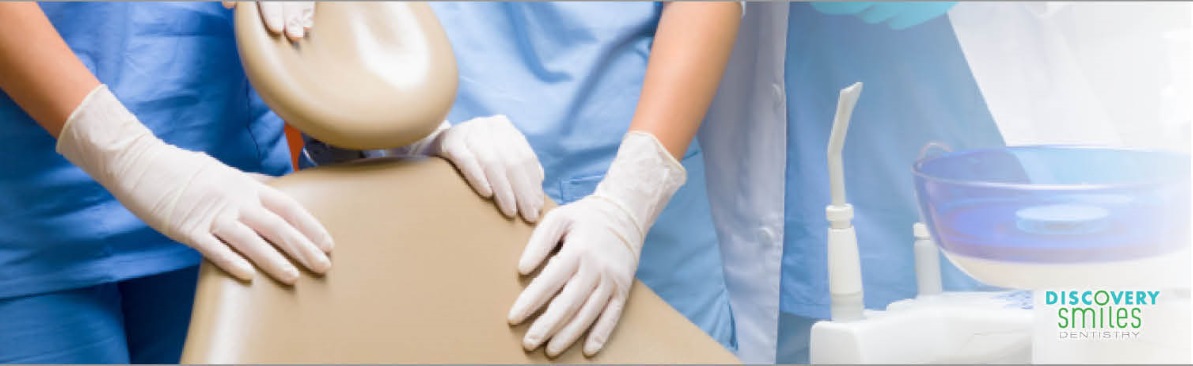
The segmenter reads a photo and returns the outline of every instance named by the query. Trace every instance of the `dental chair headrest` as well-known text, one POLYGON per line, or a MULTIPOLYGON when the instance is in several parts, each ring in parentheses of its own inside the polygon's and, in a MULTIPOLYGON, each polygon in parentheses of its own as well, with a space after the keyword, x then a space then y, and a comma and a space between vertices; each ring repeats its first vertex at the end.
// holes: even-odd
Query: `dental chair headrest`
POLYGON ((249 80, 265 102, 284 120, 306 134, 334 146, 350 149, 365 150, 401 147, 423 138, 433 132, 446 117, 455 98, 458 78, 455 60, 447 37, 430 7, 426 3, 356 2, 321 2, 316 5, 314 25, 304 38, 292 43, 284 35, 270 33, 261 21, 257 6, 237 6, 235 17, 236 38, 244 68, 249 80))

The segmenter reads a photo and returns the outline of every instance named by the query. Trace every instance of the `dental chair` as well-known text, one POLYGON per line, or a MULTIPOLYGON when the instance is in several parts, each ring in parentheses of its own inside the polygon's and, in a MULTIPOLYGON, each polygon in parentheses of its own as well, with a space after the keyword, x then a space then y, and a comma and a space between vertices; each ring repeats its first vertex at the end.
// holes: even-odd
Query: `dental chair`
MULTIPOLYGON (((518 275, 515 265, 534 227, 521 220, 503 217, 492 202, 477 195, 449 162, 436 158, 412 159, 380 158, 316 167, 275 179, 270 184, 297 199, 326 226, 335 240, 332 269, 323 277, 307 273, 292 287, 260 275, 251 283, 236 280, 208 262, 202 264, 191 324, 182 363, 738 363, 733 355, 640 282, 635 283, 619 326, 602 352, 590 359, 581 354, 582 338, 558 358, 550 359, 541 350, 525 352, 520 344, 528 323, 514 327, 506 322, 507 311, 530 278, 518 275)), ((238 43, 248 77, 267 104, 294 127, 334 146, 356 149, 400 147, 428 135, 444 119, 455 97, 457 74, 449 43, 428 5, 420 3, 319 3, 313 31, 295 45, 266 31, 254 6, 237 6, 235 18, 238 43)))

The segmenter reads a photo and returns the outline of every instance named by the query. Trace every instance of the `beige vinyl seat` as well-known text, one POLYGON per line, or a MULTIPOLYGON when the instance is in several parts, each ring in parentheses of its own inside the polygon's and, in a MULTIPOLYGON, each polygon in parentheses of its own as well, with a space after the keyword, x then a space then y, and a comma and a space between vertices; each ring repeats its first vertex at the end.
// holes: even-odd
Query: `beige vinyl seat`
MULTIPOLYGON (((501 215, 491 201, 479 197, 448 162, 437 158, 403 160, 387 158, 359 161, 304 170, 272 181, 272 185, 297 199, 325 225, 336 240, 332 270, 324 276, 305 274, 292 288, 262 276, 250 283, 238 281, 206 262, 202 265, 192 320, 182 363, 687 363, 738 363, 735 357, 641 283, 636 283, 618 328, 602 352, 589 360, 575 345, 557 359, 547 359, 542 350, 523 352, 520 341, 527 325, 512 327, 505 322, 508 309, 529 280, 518 275, 515 265, 533 226, 501 215)), ((249 77, 267 102, 282 116, 317 138, 338 137, 352 148, 374 148, 386 142, 403 144, 425 135, 444 118, 454 97, 456 81, 454 62, 446 39, 429 7, 420 3, 319 3, 312 35, 295 46, 267 34, 253 6, 238 6, 235 25, 249 77), (339 79, 296 72, 334 66, 326 63, 352 64, 359 56, 343 50, 350 38, 371 34, 381 46, 398 48, 384 57, 424 57, 428 69, 410 68, 423 76, 407 76, 413 83, 373 84, 371 93, 397 98, 383 106, 324 99, 329 90, 343 90, 362 80, 349 77, 339 79), (346 20, 365 21, 370 28, 390 16, 412 22, 400 27, 378 26, 369 31, 351 30, 346 20), (373 109, 351 117, 354 125, 340 129, 335 116, 347 113, 343 107, 373 109), (369 140, 358 136, 391 132, 388 137, 369 140), (369 123, 406 124, 402 126, 373 126, 369 123), (302 80, 282 83, 281 75, 302 80), (394 115, 389 121, 377 121, 387 113, 394 115), (402 32, 380 37, 377 32, 402 32), (245 49, 259 46, 257 55, 245 49), (319 91, 304 90, 316 86, 326 89, 319 91)))

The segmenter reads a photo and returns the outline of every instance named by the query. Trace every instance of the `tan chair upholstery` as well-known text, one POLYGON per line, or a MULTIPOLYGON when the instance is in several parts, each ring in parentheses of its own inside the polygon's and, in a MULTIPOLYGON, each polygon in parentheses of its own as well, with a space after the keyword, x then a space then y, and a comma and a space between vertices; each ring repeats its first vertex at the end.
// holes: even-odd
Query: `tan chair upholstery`
MULTIPOLYGON (((305 274, 293 289, 260 275, 252 284, 237 281, 206 262, 202 268, 192 323, 182 362, 186 363, 535 363, 548 361, 541 348, 531 354, 522 350, 520 340, 527 326, 510 327, 506 321, 507 312, 527 281, 516 273, 516 262, 533 228, 522 221, 504 218, 490 200, 479 198, 447 162, 435 158, 416 161, 381 159, 306 170, 273 181, 273 185, 301 201, 328 229, 336 240, 332 270, 322 278, 305 274)), ((636 283, 620 323, 603 352, 588 360, 575 345, 553 362, 644 363, 736 363, 734 356, 641 283, 636 283)))

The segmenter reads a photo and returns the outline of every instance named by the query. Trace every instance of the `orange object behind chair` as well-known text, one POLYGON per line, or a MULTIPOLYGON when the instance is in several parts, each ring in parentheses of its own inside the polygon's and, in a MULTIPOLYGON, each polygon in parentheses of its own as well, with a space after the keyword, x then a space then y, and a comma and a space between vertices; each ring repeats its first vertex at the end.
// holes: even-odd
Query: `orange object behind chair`
POLYGON ((299 157, 301 156, 304 146, 304 142, 302 138, 301 132, 287 123, 284 126, 284 131, 291 155, 292 166, 295 171, 299 170, 299 157))

